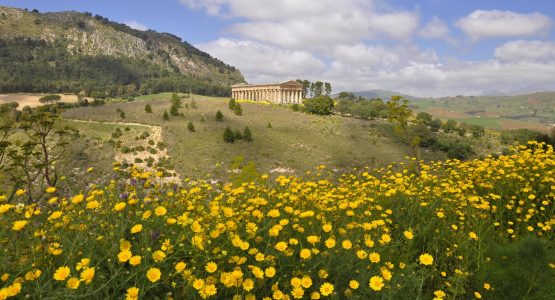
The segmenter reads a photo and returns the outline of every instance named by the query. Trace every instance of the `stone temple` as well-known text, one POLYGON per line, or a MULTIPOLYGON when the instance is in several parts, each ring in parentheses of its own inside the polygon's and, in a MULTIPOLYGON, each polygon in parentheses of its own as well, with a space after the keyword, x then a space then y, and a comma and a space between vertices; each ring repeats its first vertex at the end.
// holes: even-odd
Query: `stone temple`
POLYGON ((231 86, 232 92, 232 98, 238 100, 268 101, 277 104, 302 104, 302 84, 292 80, 279 83, 269 84, 248 84, 244 83, 231 86))

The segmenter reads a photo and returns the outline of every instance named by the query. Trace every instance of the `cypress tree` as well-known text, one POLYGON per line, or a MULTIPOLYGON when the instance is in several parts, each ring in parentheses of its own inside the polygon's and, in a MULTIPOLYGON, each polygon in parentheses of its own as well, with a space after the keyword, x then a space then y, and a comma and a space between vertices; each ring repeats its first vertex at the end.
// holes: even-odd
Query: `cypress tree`
POLYGON ((221 111, 218 110, 215 117, 216 121, 221 122, 222 122, 224 117, 221 111))
POLYGON ((243 132, 242 137, 244 141, 250 142, 254 139, 252 139, 252 134, 248 126, 246 127, 245 128, 243 132))
POLYGON ((223 134, 223 138, 226 143, 233 143, 235 141, 235 137, 233 132, 232 131, 229 126, 227 126, 223 134))

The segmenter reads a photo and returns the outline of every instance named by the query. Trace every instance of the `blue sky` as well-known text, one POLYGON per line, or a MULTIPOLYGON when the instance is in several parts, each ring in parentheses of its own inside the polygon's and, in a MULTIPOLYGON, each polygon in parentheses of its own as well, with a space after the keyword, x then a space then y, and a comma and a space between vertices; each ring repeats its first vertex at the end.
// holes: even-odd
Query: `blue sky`
POLYGON ((134 27, 172 33, 178 36, 241 70, 249 82, 279 81, 291 78, 302 78, 331 81, 336 90, 390 89, 421 96, 436 96, 462 94, 512 93, 539 90, 555 89, 555 29, 555 1, 491 0, 469 0, 465 1, 435 0, 408 1, 398 0, 162 0, 155 1, 137 0, 47 0, 0 0, 0 4, 14 7, 36 9, 42 12, 71 10, 91 12, 134 27))

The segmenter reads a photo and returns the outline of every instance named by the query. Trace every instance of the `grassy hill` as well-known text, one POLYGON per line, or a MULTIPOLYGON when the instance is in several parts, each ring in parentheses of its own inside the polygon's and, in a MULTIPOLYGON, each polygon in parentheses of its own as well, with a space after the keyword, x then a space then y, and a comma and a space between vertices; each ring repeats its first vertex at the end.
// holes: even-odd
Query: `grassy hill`
POLYGON ((414 101, 410 104, 418 110, 428 112, 436 116, 444 118, 453 119, 471 124, 476 124, 495 129, 507 129, 528 128, 543 131, 547 131, 551 126, 555 125, 555 92, 539 92, 537 93, 513 96, 463 96, 439 98, 414 101))
POLYGON ((137 93, 143 94, 169 90, 184 91, 192 89, 195 93, 221 95, 229 93, 229 85, 244 80, 240 72, 235 68, 224 63, 197 49, 174 35, 152 31, 141 31, 132 29, 125 25, 110 21, 105 18, 85 13, 71 12, 41 13, 0 6, 0 93, 17 92, 84 92, 89 96, 92 92, 98 95, 117 96, 137 93))
MULTIPOLYGON (((210 174, 217 178, 229 178, 233 169, 243 166, 250 161, 254 162, 261 173, 276 172, 301 174, 323 164, 333 169, 344 169, 367 166, 374 167, 383 166, 394 161, 402 161, 410 150, 395 138, 390 125, 381 121, 370 121, 334 116, 316 116, 293 111, 287 107, 259 103, 241 102, 243 116, 237 116, 228 108, 227 99, 195 96, 196 109, 192 108, 192 99, 183 99, 183 106, 188 105, 189 109, 181 108, 185 116, 171 117, 169 121, 163 121, 162 116, 164 110, 169 110, 171 93, 139 97, 136 101, 128 103, 117 103, 103 106, 72 109, 62 114, 64 118, 81 120, 134 122, 161 126, 163 139, 167 145, 173 168, 184 176, 202 176, 210 174), (250 142, 239 141, 232 144, 223 142, 223 133, 226 126, 242 132, 247 125, 252 132, 254 141, 250 142), (224 115, 224 122, 215 121, 215 114, 219 109, 224 115), (152 106, 153 114, 145 113, 144 107, 147 103, 152 106), (187 128, 188 121, 195 125, 195 132, 189 132, 187 128), (125 120, 120 119, 117 108, 125 112, 125 120)), ((78 124, 80 131, 86 136, 96 136, 95 125, 88 129, 86 124, 78 124)), ((442 154, 424 152, 425 158, 443 158, 442 154)), ((127 135, 132 139, 137 135, 127 135)))

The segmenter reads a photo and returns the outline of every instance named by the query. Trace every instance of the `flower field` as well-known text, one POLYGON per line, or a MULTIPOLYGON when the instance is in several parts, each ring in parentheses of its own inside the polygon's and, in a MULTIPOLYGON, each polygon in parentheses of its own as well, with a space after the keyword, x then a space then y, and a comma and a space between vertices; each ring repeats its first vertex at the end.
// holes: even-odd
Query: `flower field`
POLYGON ((96 186, 69 194, 49 187, 49 197, 41 204, 25 204, 25 190, 19 190, 14 201, 7 203, 7 196, 0 196, 0 298, 62 299, 339 299, 495 299, 520 298, 549 299, 555 297, 555 203, 555 156, 553 149, 531 143, 514 150, 512 155, 465 162, 449 161, 423 165, 421 174, 411 173, 400 164, 377 170, 361 170, 333 179, 323 165, 307 179, 280 176, 274 181, 263 175, 260 181, 237 186, 227 185, 216 186, 203 181, 189 180, 181 187, 164 184, 159 174, 115 167, 118 177, 107 186, 96 186))

